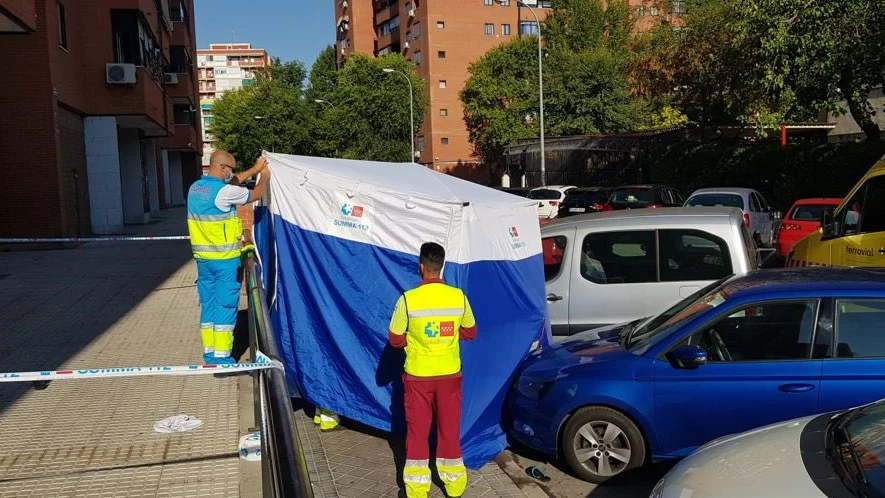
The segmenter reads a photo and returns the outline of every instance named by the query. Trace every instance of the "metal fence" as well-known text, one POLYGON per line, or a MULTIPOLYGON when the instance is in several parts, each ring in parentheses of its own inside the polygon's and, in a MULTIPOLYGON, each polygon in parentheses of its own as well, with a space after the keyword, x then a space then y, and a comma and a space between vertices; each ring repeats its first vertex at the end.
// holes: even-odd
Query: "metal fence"
MULTIPOLYGON (((294 419, 294 411, 285 373, 279 369, 274 368, 256 372, 256 420, 261 420, 263 496, 274 497, 314 498, 304 454, 294 419)), ((253 257, 247 255, 244 259, 245 278, 247 283, 250 348, 253 360, 259 350, 273 360, 282 361, 269 318, 266 296, 257 274, 256 263, 253 257)))

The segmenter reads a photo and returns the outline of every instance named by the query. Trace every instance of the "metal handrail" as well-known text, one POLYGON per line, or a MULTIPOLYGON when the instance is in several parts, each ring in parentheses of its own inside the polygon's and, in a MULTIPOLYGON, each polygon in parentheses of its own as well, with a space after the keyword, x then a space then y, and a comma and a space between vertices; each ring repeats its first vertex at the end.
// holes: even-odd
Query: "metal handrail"
MULTIPOLYGON (((256 419, 261 421, 263 497, 277 497, 314 498, 304 454, 295 423, 294 412, 285 374, 281 369, 273 368, 257 371, 257 390, 256 419)), ((258 279, 255 259, 248 253, 244 258, 244 263, 249 309, 250 350, 254 362, 258 349, 272 360, 281 361, 281 357, 270 322, 265 292, 258 279)))

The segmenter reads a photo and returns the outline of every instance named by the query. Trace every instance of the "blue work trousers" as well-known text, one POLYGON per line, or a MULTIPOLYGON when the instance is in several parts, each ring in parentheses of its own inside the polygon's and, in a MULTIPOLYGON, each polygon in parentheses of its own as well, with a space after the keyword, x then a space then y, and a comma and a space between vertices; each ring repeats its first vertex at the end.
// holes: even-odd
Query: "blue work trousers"
POLYGON ((236 323, 240 292, 242 285, 241 262, 240 258, 219 260, 196 259, 198 273, 197 286, 201 308, 201 334, 204 350, 204 354, 213 353, 216 358, 230 357, 233 345, 233 331, 236 323))

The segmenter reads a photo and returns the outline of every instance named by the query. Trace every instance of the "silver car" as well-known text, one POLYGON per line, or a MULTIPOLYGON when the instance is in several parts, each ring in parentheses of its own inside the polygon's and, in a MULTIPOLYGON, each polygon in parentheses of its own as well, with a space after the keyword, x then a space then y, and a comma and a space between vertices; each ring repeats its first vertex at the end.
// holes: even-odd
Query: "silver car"
POLYGON ((661 208, 605 212, 570 217, 542 226, 542 243, 549 315, 554 335, 569 335, 596 327, 625 322, 654 315, 716 280, 732 274, 742 275, 756 268, 756 249, 746 230, 739 210, 718 208, 661 208))
POLYGON ((885 399, 874 403, 840 413, 808 417, 780 423, 717 439, 703 446, 677 464, 655 487, 649 498, 734 498, 757 497, 804 498, 847 496, 885 496, 885 399))
POLYGON ((776 218, 778 217, 764 196, 756 190, 747 188, 707 188, 694 191, 685 202, 684 207, 731 207, 740 209, 743 213, 743 219, 746 227, 757 245, 772 247, 774 242, 776 218))

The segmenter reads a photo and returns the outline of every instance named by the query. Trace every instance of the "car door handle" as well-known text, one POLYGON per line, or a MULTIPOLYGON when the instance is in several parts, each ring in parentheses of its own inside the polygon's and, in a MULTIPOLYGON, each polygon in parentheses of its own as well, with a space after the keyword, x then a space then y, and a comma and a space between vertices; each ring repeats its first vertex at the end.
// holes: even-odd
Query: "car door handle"
POLYGON ((802 393, 811 391, 814 389, 814 385, 810 384, 785 384, 779 386, 778 389, 783 392, 792 393, 802 393))
POLYGON ((563 297, 552 293, 548 293, 546 297, 547 301, 552 302, 559 301, 563 299, 563 297))

